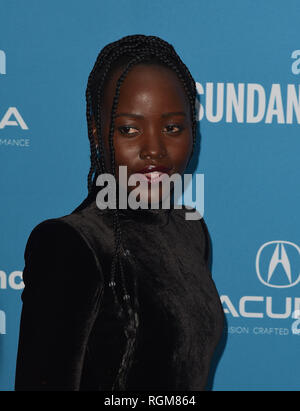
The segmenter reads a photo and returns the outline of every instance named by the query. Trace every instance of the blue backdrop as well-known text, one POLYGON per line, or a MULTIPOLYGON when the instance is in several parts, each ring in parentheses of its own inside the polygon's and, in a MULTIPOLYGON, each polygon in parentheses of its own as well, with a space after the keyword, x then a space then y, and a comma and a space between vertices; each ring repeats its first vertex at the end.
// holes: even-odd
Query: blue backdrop
POLYGON ((205 187, 205 219, 211 234, 213 249, 213 276, 226 313, 227 329, 218 353, 210 380, 212 390, 299 390, 300 386, 300 315, 299 163, 300 141, 300 45, 299 30, 300 0, 226 0, 159 0, 77 1, 2 0, 0 7, 0 167, 1 201, 0 228, 1 232, 0 285, 0 390, 13 390, 21 304, 23 257, 26 241, 32 228, 42 220, 67 214, 75 208, 87 194, 86 181, 89 165, 89 150, 85 114, 85 91, 88 75, 101 48, 110 42, 130 34, 157 35, 172 43, 196 80, 200 100, 199 115, 202 140, 197 173, 204 173, 205 187))

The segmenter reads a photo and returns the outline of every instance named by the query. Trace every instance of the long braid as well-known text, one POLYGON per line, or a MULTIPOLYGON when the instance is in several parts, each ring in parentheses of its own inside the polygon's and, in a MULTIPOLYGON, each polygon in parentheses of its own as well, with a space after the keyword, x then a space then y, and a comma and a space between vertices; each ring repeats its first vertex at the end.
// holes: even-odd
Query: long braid
MULTIPOLYGON (((133 359, 133 354, 136 341, 136 334, 139 323, 138 313, 136 305, 132 306, 133 301, 130 301, 130 296, 128 293, 126 286, 126 281, 124 276, 124 272, 120 255, 122 239, 121 238, 121 229, 119 220, 118 207, 114 213, 115 220, 116 220, 118 247, 116 251, 117 259, 119 265, 121 281, 121 285, 123 293, 123 298, 127 309, 128 317, 128 322, 125 329, 125 333, 127 340, 125 351, 121 363, 120 367, 113 385, 113 389, 125 390, 126 377, 131 367, 133 359)), ((121 75, 118 80, 112 109, 109 139, 111 158, 111 164, 112 170, 115 176, 115 155, 113 143, 114 125, 117 106, 120 92, 120 88, 128 72, 133 65, 142 60, 142 56, 140 53, 139 56, 130 61, 121 75)), ((134 284, 136 284, 135 278, 133 278, 134 284)))
MULTIPOLYGON (((128 293, 120 254, 122 241, 121 234, 121 230, 118 212, 118 208, 113 211, 113 215, 115 238, 115 248, 114 257, 111 270, 110 282, 109 284, 112 288, 116 304, 119 306, 119 316, 123 318, 126 323, 125 333, 127 340, 125 351, 121 363, 121 367, 120 367, 113 385, 112 389, 125 389, 126 375, 131 365, 131 361, 133 357, 132 353, 134 348, 134 344, 136 340, 136 333, 138 326, 138 315, 135 307, 132 307, 132 302, 128 293), (116 282, 114 281, 117 267, 119 268, 123 298, 124 301, 119 302, 115 288, 116 282), (126 305, 128 320, 126 317, 126 312, 122 306, 122 303, 126 305)), ((116 88, 111 115, 111 121, 109 135, 109 142, 111 157, 111 167, 113 175, 115 175, 115 155, 113 143, 114 124, 115 120, 116 110, 119 98, 119 93, 120 87, 125 78, 125 77, 133 62, 130 62, 119 79, 116 88)), ((134 62, 142 59, 139 57, 134 60, 134 62)))
MULTIPOLYGON (((88 178, 88 190, 90 194, 95 188, 92 181, 94 174, 94 182, 99 174, 107 172, 104 159, 104 141, 101 129, 101 104, 104 86, 110 75, 117 67, 122 67, 123 71, 117 82, 111 115, 109 134, 110 163, 112 174, 116 176, 115 154, 113 140, 115 119, 121 86, 129 71, 134 65, 142 62, 146 64, 161 64, 168 67, 175 72, 182 83, 190 104, 193 138, 192 154, 194 149, 196 137, 196 115, 195 111, 196 91, 195 82, 188 69, 181 60, 172 45, 155 36, 135 35, 125 37, 104 47, 99 54, 89 77, 86 92, 86 111, 91 154, 90 155, 91 163, 88 178), (96 142, 92 129, 92 114, 96 121, 96 142)), ((109 286, 113 293, 118 315, 124 323, 124 330, 126 338, 126 345, 119 369, 112 386, 112 390, 125 390, 127 376, 133 361, 139 323, 139 305, 137 293, 137 279, 133 272, 131 279, 125 279, 121 253, 124 249, 122 242, 122 233, 117 205, 116 209, 110 210, 113 214, 113 228, 115 241, 110 274, 109 286), (133 285, 133 294, 129 295, 126 285, 126 281, 131 280, 133 285), (115 277, 117 273, 120 277, 120 281, 115 277), (120 298, 117 292, 117 288, 119 288, 120 298)))

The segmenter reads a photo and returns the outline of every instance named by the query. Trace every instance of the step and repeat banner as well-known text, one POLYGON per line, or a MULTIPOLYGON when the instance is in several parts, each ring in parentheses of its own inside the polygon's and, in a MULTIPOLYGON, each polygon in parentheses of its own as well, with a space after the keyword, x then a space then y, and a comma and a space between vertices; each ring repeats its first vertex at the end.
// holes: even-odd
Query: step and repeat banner
POLYGON ((213 361, 208 390, 299 390, 300 386, 300 159, 300 38, 299 34, 300 4, 299 0, 242 0, 153 0, 134 0, 38 1, 2 0, 0 4, 0 168, 1 200, 0 227, 1 237, 0 260, 0 390, 13 390, 23 285, 24 250, 27 239, 34 226, 45 219, 65 215, 72 211, 87 194, 86 180, 89 167, 89 147, 85 115, 85 91, 88 75, 100 50, 108 43, 130 34, 156 35, 171 43, 189 68, 197 83, 197 108, 201 141, 195 172, 203 174, 204 190, 204 216, 212 241, 212 273, 225 311, 226 329, 213 361))

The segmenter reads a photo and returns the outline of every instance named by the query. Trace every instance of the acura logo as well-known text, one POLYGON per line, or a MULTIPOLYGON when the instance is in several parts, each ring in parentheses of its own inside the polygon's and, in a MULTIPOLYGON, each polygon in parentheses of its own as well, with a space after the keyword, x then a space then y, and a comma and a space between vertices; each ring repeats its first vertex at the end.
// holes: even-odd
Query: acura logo
POLYGON ((286 288, 294 286, 300 282, 300 247, 293 243, 286 241, 271 241, 262 245, 258 251, 256 258, 256 270, 259 280, 266 286, 277 288, 286 288))

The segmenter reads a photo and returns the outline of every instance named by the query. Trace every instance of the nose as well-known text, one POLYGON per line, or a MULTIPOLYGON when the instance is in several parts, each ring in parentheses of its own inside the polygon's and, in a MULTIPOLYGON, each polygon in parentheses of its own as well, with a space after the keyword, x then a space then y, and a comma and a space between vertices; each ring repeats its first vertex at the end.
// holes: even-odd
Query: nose
POLYGON ((155 133, 149 132, 148 133, 144 135, 142 147, 140 153, 140 158, 144 160, 145 159, 160 159, 165 157, 167 153, 167 151, 165 145, 163 141, 163 138, 157 130, 156 131, 155 133))

